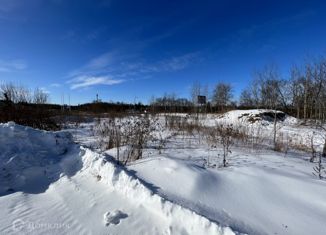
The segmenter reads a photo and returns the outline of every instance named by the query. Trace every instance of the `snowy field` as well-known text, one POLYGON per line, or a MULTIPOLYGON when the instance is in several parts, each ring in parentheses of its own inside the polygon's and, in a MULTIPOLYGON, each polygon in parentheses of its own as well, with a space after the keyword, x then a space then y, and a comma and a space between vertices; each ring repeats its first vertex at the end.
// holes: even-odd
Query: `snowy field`
MULTIPOLYGON (((228 167, 221 167, 223 150, 218 144, 214 149, 196 134, 187 136, 165 129, 160 132, 167 140, 162 150, 158 150, 152 142, 144 149, 143 158, 129 163, 125 167, 115 163, 116 149, 101 151, 98 147, 98 139, 93 133, 95 122, 86 123, 57 132, 47 132, 17 125, 13 123, 0 124, 0 209, 0 234, 252 234, 256 235, 265 234, 326 234, 326 181, 318 179, 312 172, 317 163, 309 161, 310 153, 292 149, 291 146, 305 145, 309 150, 311 135, 315 132, 315 148, 321 150, 323 143, 323 133, 308 126, 303 126, 294 118, 283 115, 277 124, 278 138, 287 139, 289 149, 285 152, 276 152, 266 145, 270 142, 273 131, 273 123, 269 117, 259 115, 265 111, 250 110, 252 111, 233 111, 222 116, 208 115, 200 118, 201 126, 213 127, 218 123, 230 123, 239 128, 246 127, 253 136, 261 136, 264 140, 260 147, 235 144, 228 158, 228 167)), ((159 120, 164 127, 163 114, 159 120)), ((186 121, 192 122, 192 117, 186 121)))

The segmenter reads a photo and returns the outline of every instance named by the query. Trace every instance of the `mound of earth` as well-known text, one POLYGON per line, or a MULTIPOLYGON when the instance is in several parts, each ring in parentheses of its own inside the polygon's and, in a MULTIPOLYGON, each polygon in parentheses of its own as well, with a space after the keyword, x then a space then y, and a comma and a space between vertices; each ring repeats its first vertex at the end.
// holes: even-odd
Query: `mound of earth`
POLYGON ((219 118, 221 119, 225 119, 226 121, 239 122, 246 122, 252 124, 256 123, 260 123, 264 125, 269 125, 269 124, 274 122, 275 115, 276 117, 276 121, 278 122, 282 122, 288 124, 293 124, 297 122, 296 118, 292 117, 281 111, 274 110, 260 109, 254 109, 252 110, 236 110, 230 111, 224 114, 219 118))

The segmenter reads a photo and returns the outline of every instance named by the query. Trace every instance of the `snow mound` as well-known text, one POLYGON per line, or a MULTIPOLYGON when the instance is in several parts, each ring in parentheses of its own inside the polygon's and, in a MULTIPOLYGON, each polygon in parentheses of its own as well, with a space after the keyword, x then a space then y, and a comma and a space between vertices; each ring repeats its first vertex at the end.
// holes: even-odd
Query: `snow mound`
POLYGON ((104 222, 106 226, 110 226, 108 225, 112 224, 116 225, 120 223, 120 219, 121 220, 128 217, 128 215, 119 210, 115 210, 112 212, 108 212, 104 214, 104 222))
MULTIPOLYGON (((313 165, 303 160, 275 153, 265 153, 261 155, 246 154, 241 149, 233 149, 230 159, 232 163, 231 167, 216 169, 203 168, 195 159, 185 159, 186 153, 177 157, 172 149, 166 156, 156 157, 150 160, 146 159, 131 166, 131 170, 136 172, 137 177, 159 187, 158 194, 171 199, 179 204, 199 213, 203 213, 208 218, 219 222, 230 227, 235 230, 254 235, 281 234, 305 234, 324 235, 326 230, 325 216, 326 212, 325 198, 326 194, 326 182, 318 180, 311 173, 313 165)), ((203 157, 205 149, 200 155, 192 149, 188 151, 203 157)), ((222 160, 217 157, 217 161, 222 160)))
POLYGON ((234 123, 240 123, 238 122, 251 124, 258 123, 264 125, 268 125, 272 123, 273 123, 274 119, 275 112, 276 112, 276 116, 277 122, 281 122, 285 124, 293 124, 297 123, 297 119, 288 115, 285 113, 281 111, 277 111, 265 109, 254 109, 250 110, 233 110, 219 116, 219 119, 234 123))
POLYGON ((9 122, 4 124, 0 124, 0 179, 0 195, 2 195, 19 190, 31 190, 28 192, 38 191, 42 189, 41 185, 45 185, 49 179, 49 172, 51 167, 59 163, 64 157, 72 143, 72 138, 71 134, 64 132, 51 132, 38 130, 28 127, 18 125, 13 122, 9 122))
POLYGON ((179 205, 173 203, 152 192, 155 191, 147 186, 137 178, 120 166, 115 165, 111 159, 109 159, 88 149, 81 147, 82 151, 83 166, 83 170, 88 170, 92 174, 100 177, 102 181, 126 197, 134 201, 139 207, 143 206, 147 209, 153 211, 157 216, 165 218, 169 222, 170 226, 168 234, 225 234, 223 235, 236 234, 228 227, 223 227, 194 212, 179 205))

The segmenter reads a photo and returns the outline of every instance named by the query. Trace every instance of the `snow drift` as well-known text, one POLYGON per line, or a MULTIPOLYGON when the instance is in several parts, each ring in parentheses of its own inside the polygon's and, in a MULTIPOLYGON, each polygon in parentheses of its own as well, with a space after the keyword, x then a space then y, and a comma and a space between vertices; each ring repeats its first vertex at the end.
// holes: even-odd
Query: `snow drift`
POLYGON ((0 179, 0 196, 17 191, 32 193, 44 192, 48 188, 49 184, 59 178, 59 174, 63 173, 72 174, 73 170, 68 168, 68 159, 63 160, 66 156, 67 152, 74 146, 71 134, 64 132, 51 132, 38 130, 20 125, 11 122, 4 124, 0 124, 0 179))
MULTIPOLYGON (((95 176, 108 186, 108 190, 114 190, 118 194, 123 196, 124 200, 132 203, 135 207, 144 208, 157 216, 157 221, 163 221, 168 225, 165 229, 163 234, 236 234, 228 227, 223 227, 192 211, 165 199, 155 193, 155 189, 145 182, 138 179, 130 172, 119 165, 115 164, 114 160, 109 157, 94 152, 89 149, 73 144, 72 137, 69 133, 63 131, 53 132, 37 130, 27 127, 22 126, 12 123, 0 124, 0 165, 1 169, 0 178, 0 197, 11 194, 19 191, 29 194, 46 195, 53 191, 62 182, 67 181, 66 175, 69 181, 73 175, 75 179, 83 176, 95 176)), ((117 211, 112 214, 108 213, 104 215, 106 225, 119 223, 118 219, 126 218, 126 215, 117 211)))
POLYGON ((297 123, 297 119, 288 115, 285 113, 281 111, 277 111, 264 109, 255 109, 251 110, 233 110, 219 116, 219 119, 222 120, 229 122, 236 123, 240 123, 254 124, 256 123, 264 125, 268 125, 272 123, 273 124, 275 112, 276 114, 276 118, 277 122, 281 122, 284 124, 293 124, 297 123))
MULTIPOLYGON (((251 234, 265 235, 270 234, 324 234, 326 227, 325 221, 326 209, 325 199, 326 193, 326 182, 317 180, 311 173, 313 164, 289 155, 286 159, 282 154, 264 153, 260 155, 244 154, 242 149, 233 149, 230 159, 230 167, 217 169, 208 169, 203 167, 196 157, 205 155, 205 149, 195 151, 192 149, 183 151, 184 157, 194 153, 193 158, 187 159, 170 150, 165 152, 164 156, 152 158, 151 160, 145 159, 129 167, 136 172, 136 176, 159 187, 157 193, 171 199, 175 202, 196 212, 203 213, 206 218, 217 221, 222 225, 229 226, 236 231, 251 234)), ((215 161, 222 161, 218 157, 215 161)))
POLYGON ((168 201, 156 194, 149 188, 144 185, 140 180, 126 171, 119 166, 116 166, 113 162, 99 154, 95 153, 88 149, 82 148, 83 153, 82 157, 84 164, 83 170, 89 170, 91 174, 97 176, 111 187, 121 193, 126 197, 131 199, 140 206, 144 206, 148 209, 151 210, 161 217, 165 217, 169 222, 171 224, 169 233, 172 234, 235 234, 229 227, 223 227, 194 212, 168 201))

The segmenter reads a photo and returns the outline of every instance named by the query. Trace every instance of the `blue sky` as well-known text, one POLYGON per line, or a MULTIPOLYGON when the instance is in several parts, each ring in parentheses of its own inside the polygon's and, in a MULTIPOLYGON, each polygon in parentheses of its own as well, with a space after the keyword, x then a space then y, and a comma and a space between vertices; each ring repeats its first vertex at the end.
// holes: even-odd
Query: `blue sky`
POLYGON ((224 81, 231 83, 236 94, 247 85, 254 70, 270 63, 277 64, 284 76, 291 64, 303 62, 307 57, 326 55, 326 3, 322 1, 243 1, 239 0, 211 1, 171 1, 151 0, 147 1, 101 0, 0 0, 0 82, 11 82, 31 88, 39 87, 49 92, 52 103, 60 103, 62 93, 66 97, 70 96, 73 104, 93 101, 97 92, 103 101, 148 102, 151 96, 159 97, 165 93, 174 93, 180 97, 189 97, 191 86, 196 80, 212 89, 217 82, 224 81))

